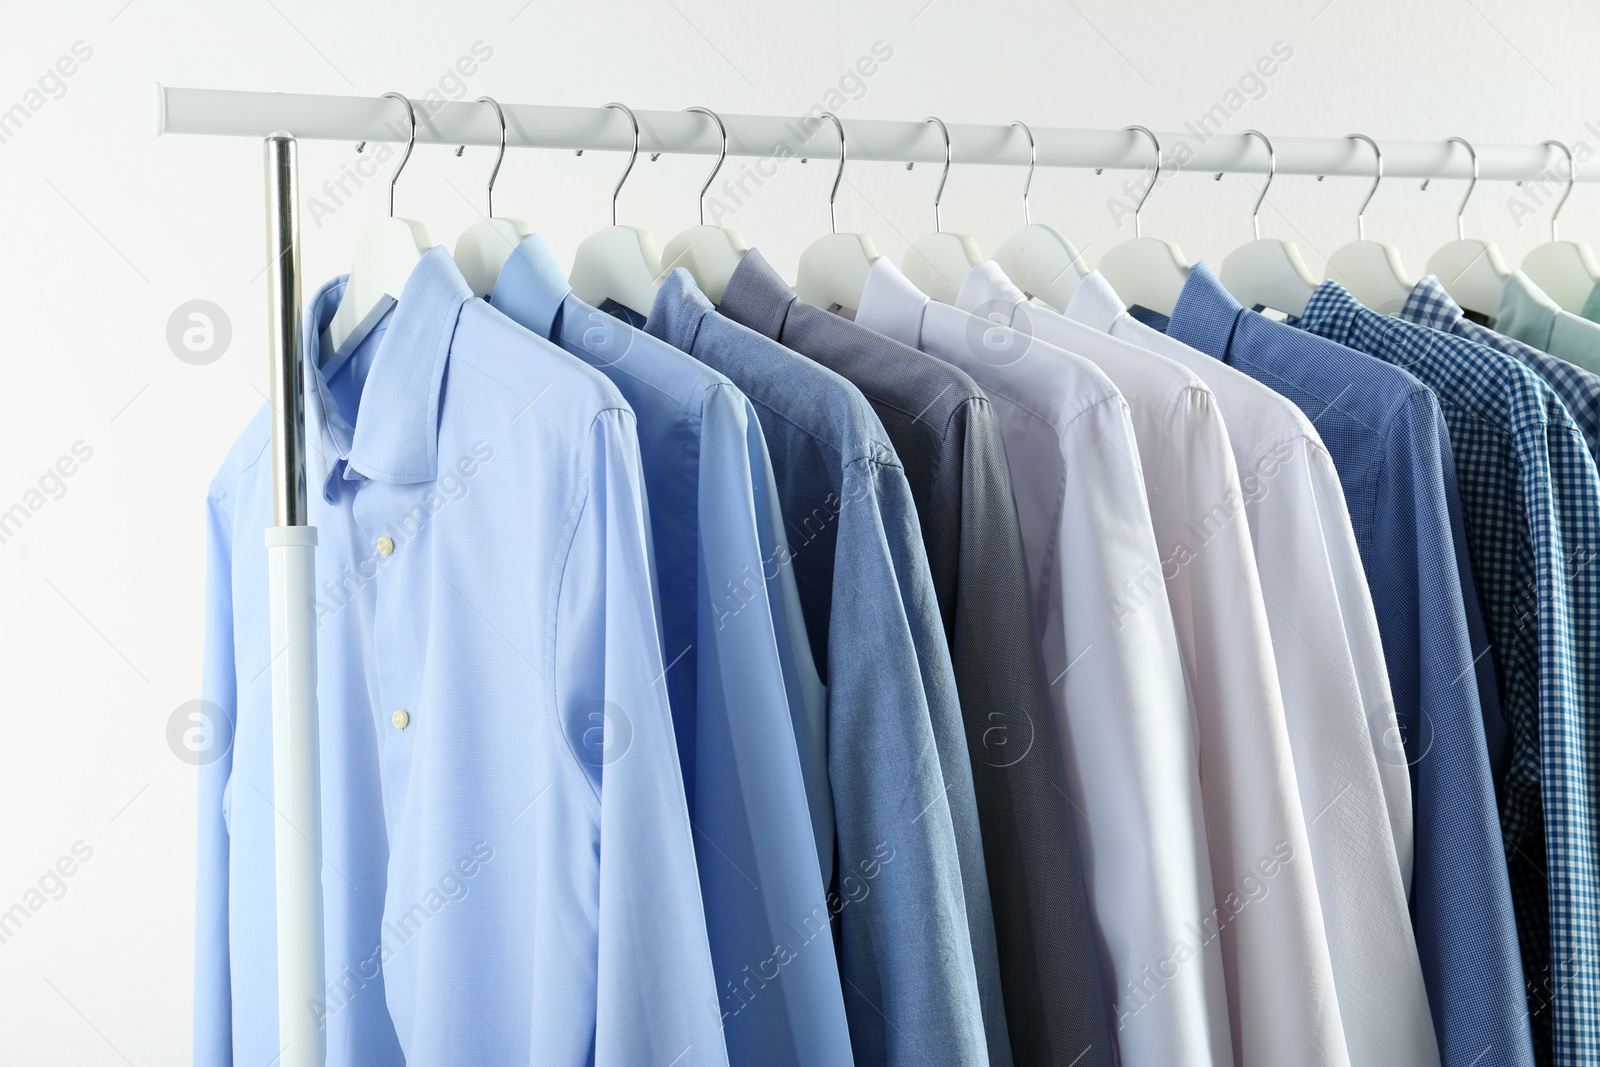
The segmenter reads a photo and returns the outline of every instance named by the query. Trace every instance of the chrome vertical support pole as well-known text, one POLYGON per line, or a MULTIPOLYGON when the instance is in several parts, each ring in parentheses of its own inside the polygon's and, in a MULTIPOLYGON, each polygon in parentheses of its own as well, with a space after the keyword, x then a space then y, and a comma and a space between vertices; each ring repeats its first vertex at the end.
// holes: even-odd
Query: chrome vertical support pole
POLYGON ((325 1060, 325 978, 321 874, 319 743, 316 697, 316 624, 314 609, 316 529, 308 524, 301 348, 300 278, 296 143, 288 133, 275 133, 265 139, 266 196, 268 251, 269 352, 274 522, 265 535, 268 558, 274 780, 278 1012, 281 1067, 323 1067, 325 1060))

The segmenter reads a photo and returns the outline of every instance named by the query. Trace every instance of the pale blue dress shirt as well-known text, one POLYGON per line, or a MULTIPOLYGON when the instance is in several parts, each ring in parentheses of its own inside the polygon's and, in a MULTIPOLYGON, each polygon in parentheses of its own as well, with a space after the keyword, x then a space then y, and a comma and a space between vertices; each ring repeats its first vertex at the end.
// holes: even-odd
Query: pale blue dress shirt
POLYGON ((665 641, 666 678, 695 838, 700 880, 730 1062, 737 1067, 830 1067, 852 1061, 836 953, 824 921, 804 948, 787 959, 775 950, 796 917, 826 912, 823 870, 832 875, 833 813, 826 775, 826 696, 811 655, 792 569, 775 565, 790 551, 777 509, 772 467, 754 407, 727 378, 677 349, 578 300, 541 238, 530 235, 514 250, 493 286, 491 305, 606 374, 629 403, 638 421, 665 641), (815 808, 810 810, 797 740, 811 770, 815 808), (821 834, 813 838, 813 809, 821 834))
POLYGON ((993 921, 971 912, 966 886, 986 887, 972 776, 951 661, 911 490, 889 438, 862 393, 840 376, 717 313, 684 269, 673 270, 661 284, 647 330, 727 375, 755 405, 772 461, 791 551, 779 564, 794 569, 815 660, 828 686, 828 767, 837 821, 838 862, 829 902, 838 924, 845 998, 855 1062, 863 1067, 981 1067, 989 1062, 969 921, 993 921))
MULTIPOLYGON (((727 1063, 653 602, 638 434, 629 405, 606 378, 474 298, 442 247, 425 255, 393 308, 367 333, 327 360, 318 339, 345 289, 340 278, 313 298, 305 341, 311 522, 317 527, 319 698, 328 987, 321 1003, 284 1008, 318 1013, 326 1027, 329 1064, 444 1064, 627 1067, 727 1063)), ((270 523, 268 421, 263 411, 232 450, 212 486, 205 695, 235 727, 232 749, 201 772, 195 1062, 263 1066, 277 1059, 271 744, 265 529, 270 523)))

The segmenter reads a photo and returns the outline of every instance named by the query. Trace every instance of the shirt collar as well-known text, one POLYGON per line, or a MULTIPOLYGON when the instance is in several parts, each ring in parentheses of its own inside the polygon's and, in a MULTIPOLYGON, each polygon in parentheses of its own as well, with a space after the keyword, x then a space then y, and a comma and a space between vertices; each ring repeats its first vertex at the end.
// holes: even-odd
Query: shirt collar
POLYGON ((1462 307, 1450 296, 1436 275, 1427 275, 1416 284, 1408 296, 1400 314, 1400 318, 1422 325, 1452 333, 1463 317, 1462 307))
POLYGON ((870 267, 855 322, 914 348, 920 348, 924 316, 930 298, 919 290, 885 257, 879 256, 870 267))
POLYGON ((1109 282, 1096 271, 1092 271, 1079 282, 1064 312, 1067 317, 1078 321, 1100 332, 1109 334, 1120 317, 1126 313, 1126 307, 1109 282))
POLYGON ((1324 282, 1314 291, 1296 325, 1342 344, 1347 344, 1351 337, 1357 317, 1365 308, 1346 288, 1336 281, 1330 280, 1324 282))
POLYGON ((1006 326, 1014 323, 1018 309, 1028 304, 1027 295, 1010 280, 998 263, 992 260, 985 260, 970 269, 961 284, 955 305, 987 321, 998 321, 1006 326))
POLYGON ((566 298, 571 292, 571 286, 544 242, 538 235, 530 235, 519 241, 501 271, 490 294, 490 304, 527 329, 545 338, 551 338, 555 321, 566 298))
POLYGON ((1516 294, 1518 298, 1546 310, 1553 315, 1561 309, 1559 304, 1539 287, 1525 272, 1518 270, 1512 272, 1505 282, 1506 291, 1516 294))
MULTIPOLYGON (((332 352, 325 362, 321 355, 328 343, 325 334, 347 287, 348 275, 342 275, 321 286, 310 301, 307 328, 302 330, 302 372, 306 386, 305 434, 309 484, 318 488, 328 504, 334 501, 333 480, 342 467, 350 449, 352 428, 339 411, 327 382, 328 371, 339 364, 338 354, 332 352)), ((347 341, 344 356, 348 357, 376 324, 376 319, 352 335, 353 344, 347 341)))
MULTIPOLYGON (((438 417, 445 368, 460 309, 473 295, 445 248, 438 246, 426 253, 410 276, 389 318, 362 389, 359 413, 340 456, 345 460, 345 479, 362 476, 394 485, 431 481, 437 476, 438 417)), ((338 414, 329 400, 321 412, 337 443, 341 437, 338 414)), ((325 399, 326 383, 314 361, 311 367, 320 395, 325 399)), ((323 478, 330 477, 337 463, 326 465, 323 478)), ((328 314, 338 302, 330 300, 328 314)))
POLYGON ((711 302, 699 289, 687 269, 679 267, 670 270, 659 286, 644 330, 686 353, 693 353, 700 328, 708 314, 716 310, 711 302))
POLYGON ((1236 327, 1246 310, 1226 289, 1205 262, 1197 262, 1192 266, 1166 330, 1169 336, 1217 359, 1226 361, 1236 327))
POLYGON ((725 287, 721 307, 727 316, 773 339, 780 337, 791 306, 798 299, 796 291, 771 267, 758 250, 750 249, 744 254, 725 287))

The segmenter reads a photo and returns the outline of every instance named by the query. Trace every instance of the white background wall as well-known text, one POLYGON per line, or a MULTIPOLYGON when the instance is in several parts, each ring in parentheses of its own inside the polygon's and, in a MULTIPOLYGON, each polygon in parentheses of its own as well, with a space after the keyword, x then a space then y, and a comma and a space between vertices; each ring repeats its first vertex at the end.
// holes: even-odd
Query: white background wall
MULTIPOLYGON (((894 51, 843 116, 914 119, 1179 129, 1218 102, 1277 40, 1294 54, 1227 126, 1279 134, 1534 143, 1546 137, 1600 144, 1584 123, 1600 122, 1599 11, 1576 4, 1506 0, 1290 0, 1274 3, 1089 0, 916 0, 759 5, 725 0, 340 4, 307 0, 108 0, 50 4, 0 0, 0 113, 21 101, 31 116, 0 145, 0 512, 17 502, 80 440, 93 452, 0 551, 0 906, 44 902, 0 947, 0 1064, 173 1064, 189 1057, 195 774, 167 745, 168 717, 199 694, 203 498, 210 476, 266 390, 264 247, 259 141, 153 136, 153 84, 367 95, 397 89, 419 98, 481 40, 494 54, 465 85, 444 83, 446 96, 585 105, 619 99, 645 109, 703 104, 727 112, 794 114, 811 107, 879 39, 894 51), (199 297, 223 307, 234 335, 223 357, 202 367, 178 360, 165 339, 172 310, 199 297), (93 51, 71 77, 27 95, 75 44, 93 51), (58 882, 46 875, 78 842, 93 855, 58 882)), ((623 160, 615 153, 519 152, 509 156, 497 190, 500 212, 529 220, 562 258, 608 219, 608 193, 623 160)), ((1256 178, 1182 174, 1155 192, 1144 229, 1214 263, 1247 237, 1256 178)), ((840 229, 868 231, 893 259, 930 226, 935 167, 855 164, 839 197, 840 229)), ((830 164, 787 165, 728 221, 784 271, 825 227, 830 164)), ((447 243, 479 216, 490 151, 422 147, 399 185, 398 208, 447 243)), ((1264 235, 1293 238, 1313 267, 1350 238, 1365 179, 1278 178, 1263 221, 1264 235)), ((1132 232, 1107 210, 1127 173, 1041 171, 1034 184, 1033 216, 1067 232, 1091 260, 1132 232)), ((1462 183, 1386 182, 1368 213, 1368 235, 1397 244, 1413 270, 1449 238, 1462 183)), ((990 250, 1020 223, 1020 170, 964 166, 949 177, 944 222, 990 250)), ((707 159, 641 161, 621 200, 622 221, 650 228, 661 241, 695 221, 695 196, 707 159)), ((307 290, 346 267, 358 232, 384 212, 385 182, 373 181, 331 217, 305 221, 307 290)), ((1508 206, 1516 187, 1483 184, 1469 213, 1469 233, 1499 242, 1513 264, 1546 234, 1547 211, 1518 223, 1508 206)), ((312 141, 301 146, 301 185, 309 195, 355 159, 351 145, 312 141)), ((1600 242, 1600 187, 1580 185, 1563 215, 1564 235, 1600 242)))

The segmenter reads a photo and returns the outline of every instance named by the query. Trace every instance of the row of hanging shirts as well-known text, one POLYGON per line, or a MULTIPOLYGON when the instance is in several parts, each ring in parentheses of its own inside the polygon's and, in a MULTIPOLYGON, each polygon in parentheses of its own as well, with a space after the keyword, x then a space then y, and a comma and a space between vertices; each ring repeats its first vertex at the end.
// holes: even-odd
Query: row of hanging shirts
MULTIPOLYGON (((580 243, 569 276, 575 294, 593 304, 609 299, 647 315, 658 285, 672 267, 686 267, 710 300, 717 302, 748 246, 738 231, 705 223, 704 199, 729 152, 726 126, 713 110, 699 106, 683 109, 706 116, 717 128, 722 151, 700 191, 700 223, 676 236, 659 251, 649 230, 618 224, 617 200, 640 152, 640 127, 632 109, 616 101, 605 106, 625 113, 632 127, 633 148, 611 198, 612 224, 580 243)), ((951 303, 968 269, 989 257, 1031 297, 1060 310, 1090 269, 1081 253, 1063 233, 1049 224, 1032 222, 1029 197, 1037 153, 1032 130, 1022 121, 1010 123, 1027 139, 1031 159, 1023 190, 1024 224, 985 258, 972 236, 943 230, 940 203, 952 161, 950 134, 942 119, 928 117, 942 135, 946 158, 934 199, 934 231, 913 241, 902 258, 902 271, 918 288, 940 302, 951 303)), ((413 267, 434 244, 422 222, 394 217, 394 187, 415 145, 415 117, 404 95, 388 93, 407 107, 411 136, 390 183, 390 218, 368 230, 359 243, 348 294, 329 332, 336 348, 383 300, 400 292, 413 267)), ((1245 306, 1299 317, 1319 282, 1293 241, 1260 237, 1260 211, 1276 173, 1276 150, 1263 132, 1248 129, 1241 136, 1260 139, 1268 155, 1267 176, 1251 212, 1254 239, 1225 256, 1218 274, 1225 287, 1245 306)), ((1159 137, 1145 126, 1131 125, 1125 131, 1148 138, 1152 148, 1151 175, 1132 211, 1134 238, 1105 252, 1096 268, 1126 302, 1170 315, 1191 267, 1177 243, 1142 234, 1140 214, 1163 171, 1159 137)), ((829 196, 830 232, 803 250, 795 286, 802 300, 827 308, 854 310, 878 250, 869 234, 838 232, 835 205, 849 150, 843 125, 833 113, 820 113, 839 133, 838 167, 829 196)), ((1357 239, 1329 255, 1322 277, 1339 282, 1365 305, 1384 313, 1398 312, 1417 283, 1395 246, 1366 238, 1364 214, 1383 179, 1383 154, 1376 141, 1362 133, 1348 136, 1371 147, 1375 179, 1357 213, 1357 239)), ((1426 267, 1465 310, 1489 322, 1497 316, 1502 289, 1513 270, 1496 244, 1465 236, 1464 212, 1479 179, 1478 153, 1464 138, 1450 137, 1469 154, 1473 176, 1456 214, 1457 238, 1430 256, 1426 267)), ((1558 219, 1577 177, 1576 162, 1566 144, 1549 139, 1541 147, 1557 149, 1567 162, 1566 186, 1551 215, 1551 239, 1526 254, 1520 269, 1567 311, 1579 312, 1600 281, 1600 261, 1586 243, 1559 240, 1558 219)), ((532 231, 528 224, 493 212, 493 187, 505 155, 507 130, 502 107, 489 96, 476 101, 493 108, 501 128, 500 152, 488 181, 488 215, 462 233, 454 249, 457 264, 477 295, 486 297, 513 248, 532 231)))

